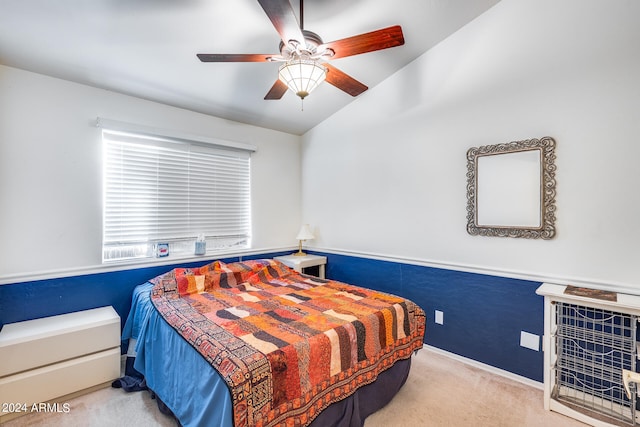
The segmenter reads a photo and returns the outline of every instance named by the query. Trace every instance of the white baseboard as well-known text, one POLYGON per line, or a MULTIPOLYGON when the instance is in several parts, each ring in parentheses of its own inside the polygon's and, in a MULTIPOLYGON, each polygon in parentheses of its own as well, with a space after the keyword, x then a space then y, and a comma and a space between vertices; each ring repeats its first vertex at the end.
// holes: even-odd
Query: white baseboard
POLYGON ((504 377, 541 390, 544 390, 544 384, 540 382, 497 368, 450 352, 425 344, 423 349, 429 351, 448 357, 474 367, 481 369, 490 373, 504 377))

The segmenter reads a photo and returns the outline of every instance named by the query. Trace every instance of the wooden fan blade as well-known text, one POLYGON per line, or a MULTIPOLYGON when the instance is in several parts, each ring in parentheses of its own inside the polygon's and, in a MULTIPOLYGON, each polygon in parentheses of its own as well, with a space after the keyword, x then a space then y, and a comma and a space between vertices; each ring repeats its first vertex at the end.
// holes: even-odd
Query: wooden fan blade
POLYGON ((197 57, 203 62, 268 62, 270 58, 275 55, 259 54, 197 54, 197 57))
POLYGON ((335 67, 326 63, 322 64, 328 70, 325 81, 344 91, 354 97, 359 95, 368 89, 368 87, 335 67))
POLYGON ((294 40, 304 45, 304 38, 295 14, 289 0, 257 0, 260 4, 276 29, 285 45, 289 43, 289 41, 294 40))
POLYGON ((280 80, 278 78, 274 84, 267 94, 265 95, 264 100, 277 100, 281 99, 286 92, 288 88, 288 86, 280 80))
POLYGON ((399 46, 404 45, 404 39, 401 27, 398 25, 394 26, 331 42, 325 43, 318 48, 319 52, 324 47, 333 50, 335 53, 331 59, 335 59, 399 46))

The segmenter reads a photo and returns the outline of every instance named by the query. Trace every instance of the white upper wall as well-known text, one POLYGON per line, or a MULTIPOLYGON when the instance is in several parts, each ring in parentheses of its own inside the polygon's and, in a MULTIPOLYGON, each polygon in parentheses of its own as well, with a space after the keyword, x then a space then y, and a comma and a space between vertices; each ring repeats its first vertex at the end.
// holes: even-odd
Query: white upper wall
POLYGON ((640 155, 640 27, 640 2, 631 0, 503 0, 487 12, 302 137, 303 219, 316 228, 317 239, 307 242, 319 248, 372 254, 443 265, 560 281, 590 282, 599 285, 640 289, 638 270, 640 229, 637 225, 640 209, 638 159, 640 155), (466 231, 466 150, 471 147, 542 137, 551 135, 557 142, 557 236, 550 241, 471 236, 466 231))
POLYGON ((153 127, 226 140, 248 142, 258 147, 252 158, 252 206, 253 248, 257 250, 270 250, 293 246, 300 219, 300 137, 292 135, 224 120, 148 101, 0 65, 0 282, 13 278, 27 279, 36 274, 51 272, 70 272, 101 268, 102 216, 102 197, 101 130, 93 125, 97 116, 153 127))

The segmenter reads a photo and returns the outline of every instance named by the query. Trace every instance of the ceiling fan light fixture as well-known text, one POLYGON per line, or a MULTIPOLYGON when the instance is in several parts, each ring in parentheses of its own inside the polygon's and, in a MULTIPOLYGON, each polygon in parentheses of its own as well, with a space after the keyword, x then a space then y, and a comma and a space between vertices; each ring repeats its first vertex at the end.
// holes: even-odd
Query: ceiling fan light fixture
POLYGON ((308 95, 326 79, 327 69, 315 60, 301 59, 297 58, 286 62, 279 67, 279 78, 286 86, 303 100, 308 95))

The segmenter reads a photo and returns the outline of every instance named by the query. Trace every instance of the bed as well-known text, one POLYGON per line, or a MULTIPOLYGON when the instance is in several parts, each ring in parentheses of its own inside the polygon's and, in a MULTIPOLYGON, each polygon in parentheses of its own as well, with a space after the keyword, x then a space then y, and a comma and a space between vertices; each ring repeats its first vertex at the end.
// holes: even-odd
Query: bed
POLYGON ((131 310, 123 330, 123 340, 130 341, 130 355, 135 356, 133 366, 144 378, 145 384, 184 426, 214 425, 227 427, 262 426, 362 426, 366 417, 388 403, 405 382, 409 372, 411 355, 423 346, 425 314, 414 302, 392 295, 298 273, 275 260, 265 259, 233 263, 214 262, 198 268, 176 268, 137 287, 134 291, 131 310))

